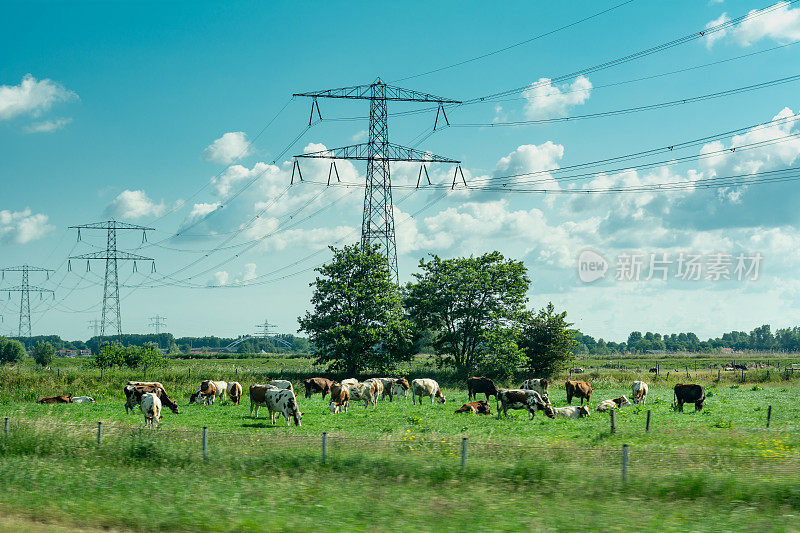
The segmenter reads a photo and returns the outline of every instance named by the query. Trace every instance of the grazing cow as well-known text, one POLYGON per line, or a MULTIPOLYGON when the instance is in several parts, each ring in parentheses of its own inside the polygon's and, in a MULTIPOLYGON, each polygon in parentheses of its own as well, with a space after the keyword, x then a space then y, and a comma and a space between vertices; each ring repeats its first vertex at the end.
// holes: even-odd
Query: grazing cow
POLYGON ((51 397, 47 397, 40 399, 37 403, 43 404, 58 403, 72 403, 73 399, 71 393, 66 395, 62 395, 51 397))
POLYGON ((484 393, 488 402, 489 396, 497 397, 497 389, 494 382, 490 378, 484 377, 471 377, 467 379, 468 393, 468 400, 477 399, 477 393, 484 393))
POLYGON ((648 391, 648 383, 641 381, 634 381, 632 384, 632 400, 635 405, 640 403, 645 404, 648 391))
POLYGON ((342 408, 344 413, 347 413, 350 397, 350 387, 335 382, 331 388, 331 395, 330 410, 332 414, 338 414, 342 408))
POLYGON ((141 398, 140 409, 144 416, 146 427, 157 428, 161 415, 161 402, 155 393, 144 393, 141 398))
POLYGON ((573 398, 580 398, 581 404, 582 406, 584 399, 589 402, 593 390, 590 384, 584 381, 566 381, 565 384, 568 404, 571 404, 573 398))
POLYGON ((584 405, 582 406, 570 406, 555 408, 552 409, 555 416, 560 417, 574 419, 589 416, 590 414, 589 405, 584 405))
POLYGON ((231 401, 235 405, 239 405, 242 394, 242 387, 240 383, 236 382, 230 382, 227 386, 227 394, 231 401))
POLYGON ((605 400, 601 402, 595 409, 599 412, 603 412, 608 411, 612 409, 616 409, 632 405, 632 404, 624 395, 614 399, 605 400))
POLYGON ((674 388, 674 396, 678 406, 678 409, 682 412, 684 403, 694 403, 696 412, 702 410, 703 404, 705 397, 703 386, 696 384, 676 384, 674 388))
POLYGON ((439 403, 444 404, 446 401, 445 397, 442 393, 438 383, 434 379, 423 378, 421 379, 415 379, 411 382, 412 402, 415 402, 418 395, 420 404, 421 406, 423 396, 430 397, 432 405, 435 397, 439 403))
POLYGON ((78 397, 73 397, 71 403, 96 403, 96 402, 92 397, 86 396, 80 396, 78 397))
POLYGON ((294 392, 293 384, 287 380, 279 379, 277 380, 273 380, 268 382, 268 384, 279 389, 285 390, 289 390, 294 392))
POLYGON ((497 398, 498 404, 498 419, 501 413, 507 415, 508 409, 526 409, 529 414, 529 419, 533 419, 537 410, 542 410, 547 417, 555 418, 552 407, 545 403, 541 396, 538 392, 530 390, 514 389, 499 389, 497 398))
POLYGON ((133 381, 128 381, 126 385, 131 386, 145 386, 158 387, 164 389, 163 385, 159 382, 155 382, 133 381))
MULTIPOLYGON (((168 407, 174 414, 179 414, 178 405, 169 397, 161 384, 157 382, 152 382, 151 384, 139 385, 133 385, 129 384, 125 386, 124 391, 126 398, 125 408, 127 413, 134 410, 140 404, 142 395, 151 392, 156 394, 163 405, 168 407)), ((132 384, 137 382, 128 382, 132 384)))
POLYGON ((652 367, 650 368, 649 369, 649 373, 656 373, 658 372, 658 368, 656 367, 652 367))
POLYGON ((531 379, 525 380, 520 388, 523 390, 532 390, 537 391, 546 403, 549 403, 548 394, 549 380, 541 378, 543 379, 531 379))
POLYGON ((383 386, 381 382, 377 380, 368 380, 364 382, 349 386, 350 400, 355 401, 363 401, 366 409, 370 403, 373 407, 376 407, 378 397, 383 393, 383 386))
POLYGON ((391 385, 391 389, 392 393, 390 399, 391 400, 395 396, 401 397, 407 400, 408 392, 410 389, 410 385, 406 378, 399 378, 394 381, 391 385))
POLYGON ((381 400, 382 399, 388 396, 391 402, 393 400, 393 396, 392 385, 396 380, 396 378, 370 378, 364 381, 366 382, 375 381, 379 381, 382 386, 381 400))
POLYGON ((331 389, 334 383, 332 380, 320 377, 316 377, 312 378, 304 379, 305 393, 305 398, 310 398, 314 393, 321 392, 324 401, 326 395, 331 392, 331 389))
POLYGON ((204 380, 197 391, 190 396, 190 403, 202 403, 206 405, 210 404, 213 405, 215 397, 217 396, 217 391, 216 382, 209 380, 204 380))
POLYGON ((488 401, 481 400, 464 404, 459 409, 455 410, 455 413, 461 413, 465 412, 488 415, 491 415, 491 407, 488 401))
POLYGON ((249 387, 251 406, 251 417, 255 407, 255 416, 257 419, 260 406, 266 406, 270 413, 271 424, 275 425, 278 412, 285 417, 287 426, 290 424, 290 417, 293 419, 296 426, 300 426, 303 413, 300 412, 293 390, 285 389, 280 389, 267 385, 261 385, 255 384, 249 387))
POLYGON ((355 378, 348 378, 341 381, 341 384, 344 385, 350 386, 358 384, 359 382, 360 381, 355 378))

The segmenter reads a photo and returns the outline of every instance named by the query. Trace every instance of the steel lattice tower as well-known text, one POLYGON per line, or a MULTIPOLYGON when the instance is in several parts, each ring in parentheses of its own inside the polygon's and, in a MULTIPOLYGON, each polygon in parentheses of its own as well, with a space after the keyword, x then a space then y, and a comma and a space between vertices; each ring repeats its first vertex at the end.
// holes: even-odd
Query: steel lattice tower
POLYGON ((87 259, 87 272, 89 268, 89 262, 93 259, 106 261, 100 335, 102 337, 106 335, 107 328, 112 328, 116 335, 121 335, 121 320, 118 273, 118 261, 134 261, 134 272, 136 268, 136 261, 153 261, 151 271, 155 271, 154 259, 148 257, 117 250, 117 231, 124 230, 141 230, 143 234, 142 242, 146 242, 146 231, 155 229, 116 221, 112 219, 108 221, 75 226, 70 226, 70 229, 77 229, 79 242, 81 237, 81 229, 103 229, 107 231, 107 250, 70 257, 69 259, 87 259))
POLYGON ((154 327, 156 335, 159 335, 161 327, 167 326, 165 322, 166 318, 159 315, 154 316, 150 318, 151 322, 150 323, 150 327, 154 327))
MULTIPOLYGON (((457 104, 462 102, 389 85, 378 79, 372 84, 305 93, 297 93, 293 95, 313 98, 309 125, 316 111, 318 117, 322 119, 317 99, 324 98, 370 100, 369 131, 368 142, 324 151, 298 155, 294 158, 314 158, 360 160, 367 160, 366 181, 362 221, 361 244, 364 248, 378 243, 387 260, 395 282, 399 281, 391 184, 390 161, 419 162, 423 164, 437 162, 458 164, 458 161, 389 142, 388 117, 388 101, 438 103, 436 126, 439 120, 439 113, 447 121, 443 104, 457 104)), ((299 163, 295 159, 295 166, 299 169, 299 163)), ((331 163, 331 170, 335 169, 335 163, 331 163)))
POLYGON ((1 290, 8 292, 10 298, 10 292, 20 292, 20 307, 18 337, 31 337, 30 298, 30 292, 38 292, 41 296, 45 293, 50 293, 54 295, 54 291, 36 286, 31 286, 29 282, 29 272, 45 272, 48 280, 50 274, 53 270, 25 265, 0 269, 4 280, 5 272, 22 272, 21 284, 13 287, 3 289, 1 290))

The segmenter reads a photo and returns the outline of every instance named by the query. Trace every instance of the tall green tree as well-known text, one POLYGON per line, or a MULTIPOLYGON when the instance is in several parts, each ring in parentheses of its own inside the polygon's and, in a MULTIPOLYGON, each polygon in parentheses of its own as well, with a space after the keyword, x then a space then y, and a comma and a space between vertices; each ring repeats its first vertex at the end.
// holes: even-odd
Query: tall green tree
POLYGON ((126 350, 119 342, 104 342, 96 353, 89 359, 89 365, 101 369, 101 377, 104 373, 104 370, 116 366, 121 366, 124 362, 124 354, 126 350))
POLYGON ((53 360, 56 351, 53 345, 49 342, 38 342, 33 349, 33 357, 36 363, 44 367, 48 366, 53 360))
POLYGON ((153 342, 150 342, 141 347, 129 347, 139 353, 138 360, 139 367, 143 370, 145 377, 146 377, 148 369, 162 368, 167 366, 168 362, 168 358, 164 356, 157 344, 153 342))
POLYGON ((524 309, 527 299, 525 295, 530 283, 526 269, 522 262, 504 258, 498 251, 475 257, 444 259, 432 254, 430 260, 421 259, 419 264, 420 272, 413 275, 417 280, 406 287, 406 306, 417 328, 434 330, 433 347, 441 366, 450 366, 462 372, 472 372, 485 369, 496 370, 514 368, 521 360, 521 354, 514 340, 513 330, 524 309))
POLYGON ((4 345, 2 350, 2 354, 0 354, 0 363, 6 364, 7 363, 16 363, 21 362, 27 353, 23 344, 16 340, 7 340, 4 345))
POLYGON ((573 324, 566 321, 566 311, 559 313, 555 311, 554 306, 551 302, 537 313, 527 312, 523 321, 519 344, 525 354, 527 369, 536 377, 550 377, 558 372, 567 368, 574 358, 573 348, 577 343, 575 339, 575 331, 570 328, 573 324))
POLYGON ((376 371, 388 371, 401 361, 409 360, 411 356, 411 327, 403 309, 400 291, 394 282, 386 260, 376 247, 365 249, 356 244, 339 249, 331 247, 333 255, 331 262, 317 269, 318 277, 309 285, 315 288, 312 300, 313 309, 298 319, 301 331, 306 331, 317 350, 317 364, 327 364, 331 371, 354 373, 370 369, 376 371))

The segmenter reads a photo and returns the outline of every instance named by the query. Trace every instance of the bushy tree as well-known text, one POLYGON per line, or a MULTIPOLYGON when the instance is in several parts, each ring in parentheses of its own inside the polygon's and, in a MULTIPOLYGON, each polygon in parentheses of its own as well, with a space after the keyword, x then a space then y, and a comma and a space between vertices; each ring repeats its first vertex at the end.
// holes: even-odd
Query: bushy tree
POLYGON ((570 329, 571 324, 566 321, 566 311, 557 313, 552 302, 537 313, 527 312, 523 321, 519 344, 525 354, 526 364, 532 375, 539 377, 550 377, 558 372, 567 368, 574 358, 573 348, 576 344, 574 337, 574 330, 570 329))
POLYGON ((0 354, 0 363, 4 364, 21 362, 27 354, 24 346, 21 342, 14 340, 6 340, 2 350, 2 354, 0 354))
POLYGON ((298 318, 300 330, 308 333, 311 341, 316 348, 317 364, 327 364, 331 371, 354 373, 370 369, 381 372, 390 370, 397 362, 409 360, 411 353, 411 341, 410 324, 403 310, 399 289, 394 282, 385 257, 380 254, 377 247, 365 249, 356 244, 339 249, 332 247, 333 257, 331 262, 317 269, 319 276, 309 285, 315 288, 312 300, 313 310, 298 318))
POLYGON ((33 350, 33 357, 36 363, 44 367, 48 366, 53 360, 56 351, 53 345, 48 342, 43 342, 39 341, 35 346, 33 350))
POLYGON ((130 347, 139 353, 138 362, 146 377, 148 369, 160 368, 167 367, 168 359, 161 351, 156 343, 147 343, 141 347, 130 347))
POLYGON ((429 261, 422 259, 419 264, 421 272, 414 274, 417 281, 406 286, 406 305, 416 328, 434 331, 433 347, 440 365, 452 366, 461 372, 469 373, 483 369, 513 368, 520 354, 511 331, 524 310, 526 295, 530 282, 522 262, 505 258, 497 251, 476 257, 444 259, 432 254, 429 261))
POLYGON ((89 359, 89 365, 100 369, 102 377, 104 370, 115 366, 121 366, 124 362, 124 354, 126 350, 120 343, 114 342, 105 342, 100 347, 98 351, 89 359))

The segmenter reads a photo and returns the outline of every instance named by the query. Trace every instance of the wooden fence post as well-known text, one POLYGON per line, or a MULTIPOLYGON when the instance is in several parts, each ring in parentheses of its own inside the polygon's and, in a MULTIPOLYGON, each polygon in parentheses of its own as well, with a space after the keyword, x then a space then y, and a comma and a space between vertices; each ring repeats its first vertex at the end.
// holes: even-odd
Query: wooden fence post
POLYGON ((649 432, 650 425, 651 419, 651 410, 648 410, 647 412, 646 423, 646 432, 649 432))
POLYGON ((768 407, 767 416, 766 427, 769 428, 770 426, 771 417, 772 411, 772 407, 770 404, 768 407))
POLYGON ((100 421, 98 421, 97 434, 97 444, 99 445, 101 444, 102 428, 102 422, 100 421))
POLYGON ((8 437, 9 431, 9 418, 7 417, 5 417, 4 422, 4 436, 7 437, 8 437))
POLYGON ((467 453, 467 437, 463 437, 462 439, 461 454, 461 470, 464 471, 466 467, 467 453))
POLYGON ((206 460, 207 458, 207 438, 208 434, 207 429, 208 429, 205 425, 202 429, 202 447, 203 459, 206 460))
POLYGON ((622 449, 622 478, 623 482, 627 482, 628 472, 629 444, 623 444, 622 449))
POLYGON ((610 412, 610 430, 611 434, 615 434, 616 430, 615 409, 611 409, 610 412))
POLYGON ((328 443, 327 438, 327 432, 323 432, 322 435, 322 463, 325 464, 327 460, 328 443))

